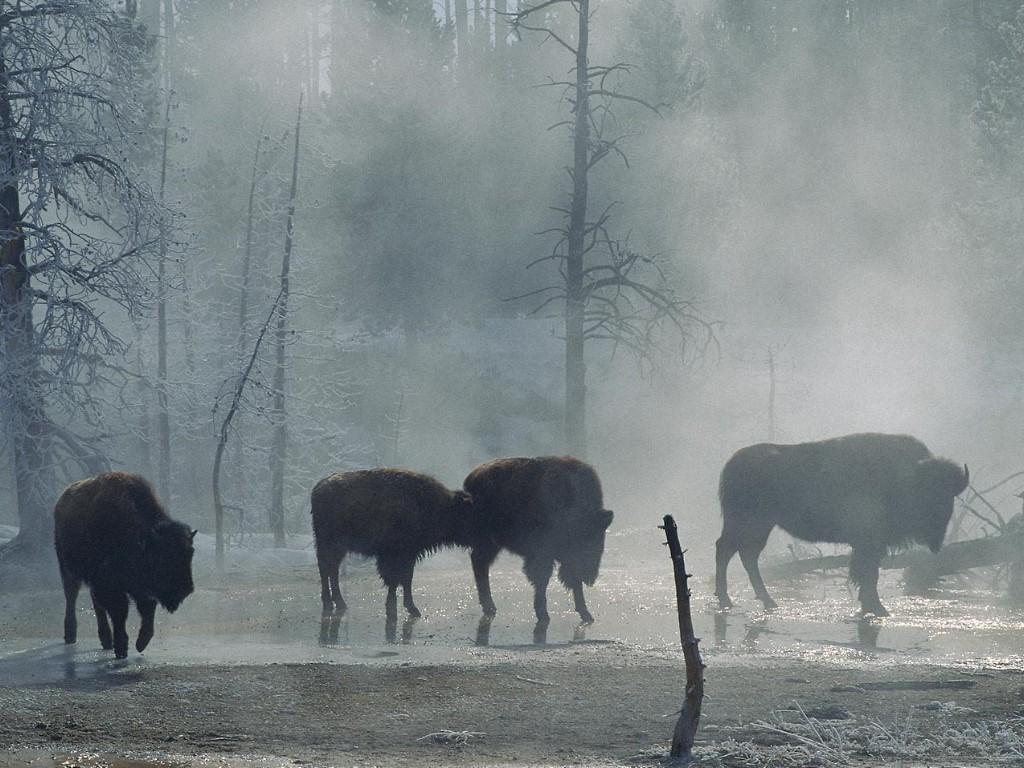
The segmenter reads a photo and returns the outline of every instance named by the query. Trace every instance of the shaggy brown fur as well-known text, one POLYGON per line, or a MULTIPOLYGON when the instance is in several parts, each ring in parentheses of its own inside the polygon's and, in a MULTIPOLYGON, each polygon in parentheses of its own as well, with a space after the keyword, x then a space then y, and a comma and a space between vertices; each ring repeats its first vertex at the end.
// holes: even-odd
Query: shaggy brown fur
POLYGON ((732 456, 722 470, 719 491, 724 528, 716 546, 716 592, 723 608, 732 605, 727 593, 726 573, 729 560, 738 551, 758 598, 768 607, 775 607, 760 575, 757 561, 771 531, 777 525, 800 539, 852 544, 850 578, 859 585, 863 612, 888 615, 877 594, 879 563, 889 547, 919 542, 938 552, 952 513, 954 499, 968 484, 967 470, 947 460, 935 458, 921 442, 910 436, 867 433, 796 445, 757 444, 742 449, 732 456))
POLYGON ((403 588, 403 604, 411 616, 421 615, 412 598, 412 578, 416 560, 442 547, 452 545, 468 546, 472 511, 469 498, 461 491, 451 491, 431 477, 404 469, 381 468, 334 474, 318 482, 311 493, 312 520, 322 589, 323 615, 342 615, 347 607, 340 590, 338 575, 340 564, 349 551, 376 557, 378 573, 387 587, 386 614, 393 618, 397 611, 396 589, 400 583, 403 588))
POLYGON ((105 650, 114 647, 116 658, 126 658, 128 643, 126 624, 130 597, 135 603, 142 620, 135 648, 142 652, 152 637, 154 617, 157 601, 172 613, 193 590, 191 567, 194 531, 170 518, 161 506, 148 482, 138 475, 112 472, 79 481, 65 488, 55 507, 55 544, 66 600, 64 638, 66 643, 76 643, 77 627, 75 608, 78 593, 83 582, 90 586, 101 645, 105 650), (113 635, 107 617, 113 622, 113 635))
POLYGON ((582 584, 592 585, 597 577, 604 548, 605 532, 613 518, 613 513, 603 508, 601 484, 593 467, 573 457, 500 458, 478 466, 465 479, 464 488, 472 496, 479 525, 471 556, 480 602, 485 615, 493 616, 496 612, 489 585, 489 568, 502 548, 524 557, 524 572, 534 588, 534 608, 539 622, 546 623, 549 618, 546 601, 546 589, 557 560, 560 564, 559 579, 574 594, 575 608, 585 623, 594 621, 584 600, 582 584))

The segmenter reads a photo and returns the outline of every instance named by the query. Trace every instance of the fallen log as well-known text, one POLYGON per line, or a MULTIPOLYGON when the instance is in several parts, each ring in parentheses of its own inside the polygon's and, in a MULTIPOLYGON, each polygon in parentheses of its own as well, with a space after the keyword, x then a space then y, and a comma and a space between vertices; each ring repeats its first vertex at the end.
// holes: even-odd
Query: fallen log
MULTIPOLYGON (((913 549, 887 556, 880 564, 883 569, 905 569, 906 590, 911 593, 931 587, 939 577, 975 568, 1012 562, 1018 558, 1024 545, 1024 531, 1019 530, 1004 535, 987 537, 948 544, 938 554, 922 549, 913 549)), ((786 563, 767 564, 762 571, 767 579, 780 579, 793 578, 812 573, 849 568, 849 555, 834 555, 794 560, 786 563)))
POLYGON ((920 691, 943 690, 962 690, 976 687, 977 681, 964 679, 952 679, 950 680, 909 680, 875 681, 834 686, 829 690, 833 692, 866 691, 920 691))

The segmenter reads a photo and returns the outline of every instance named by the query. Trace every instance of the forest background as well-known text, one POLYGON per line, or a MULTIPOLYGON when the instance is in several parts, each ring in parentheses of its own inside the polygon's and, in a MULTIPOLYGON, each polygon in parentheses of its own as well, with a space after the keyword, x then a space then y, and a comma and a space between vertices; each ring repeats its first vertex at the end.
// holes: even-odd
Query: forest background
MULTIPOLYGON (((565 301, 545 290, 564 284, 562 244, 573 187, 573 49, 579 49, 578 4, 404 0, 58 0, 4 5, 0 33, 0 119, 0 160, 6 193, 19 195, 22 218, 2 223, 5 260, 0 381, 0 524, 20 525, 27 550, 48 546, 45 520, 63 484, 104 468, 139 472, 153 479, 174 515, 209 533, 214 519, 211 473, 223 421, 241 387, 223 457, 221 488, 228 532, 307 533, 309 488, 332 471, 380 464, 414 467, 457 487, 472 465, 495 456, 557 454, 575 448, 565 429, 565 301), (17 90, 32 53, 54 68, 55 50, 80 57, 102 75, 89 84, 104 115, 85 109, 67 77, 68 110, 44 88, 17 90), (65 194, 61 173, 102 149, 125 170, 83 192, 85 202, 120 207, 103 218, 65 194), (44 152, 84 140, 94 143, 51 163, 44 152), (81 14, 80 37, 68 36, 63 6, 81 14), (539 6, 527 23, 511 26, 517 12, 539 6)), ((732 451, 751 442, 809 440, 860 430, 914 433, 938 453, 969 462, 976 483, 1020 470, 1024 380, 1024 230, 1024 7, 1019 2, 968 0, 591 0, 588 62, 610 68, 596 95, 591 150, 605 152, 589 171, 589 216, 602 236, 588 258, 631 273, 682 312, 660 314, 642 301, 597 318, 586 343, 585 456, 599 468, 618 526, 651 525, 669 511, 700 540, 715 536, 717 472, 732 451)))

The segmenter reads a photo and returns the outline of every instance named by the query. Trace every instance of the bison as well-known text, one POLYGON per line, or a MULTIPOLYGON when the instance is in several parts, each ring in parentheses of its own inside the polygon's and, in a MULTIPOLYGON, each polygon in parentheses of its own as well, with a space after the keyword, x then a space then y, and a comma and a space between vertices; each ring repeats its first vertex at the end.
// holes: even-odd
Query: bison
POLYGON ((376 557, 377 570, 388 589, 385 606, 388 618, 394 618, 397 612, 396 588, 402 585, 404 607, 413 618, 421 615, 412 597, 412 578, 416 560, 442 547, 452 545, 469 546, 472 509, 468 496, 461 491, 452 491, 431 477, 404 469, 380 468, 332 474, 317 483, 311 493, 311 513, 322 592, 323 616, 342 615, 347 608, 338 583, 339 566, 348 551, 376 557))
POLYGON ((79 481, 65 488, 55 507, 55 544, 65 597, 64 642, 70 644, 77 640, 76 600, 83 581, 89 586, 96 615, 100 643, 105 650, 114 649, 116 658, 126 658, 128 649, 126 626, 130 596, 142 618, 135 648, 141 653, 153 637, 155 608, 158 602, 173 613, 194 588, 191 569, 195 531, 169 517, 146 480, 138 475, 110 472, 79 481))
POLYGON ((723 609, 732 605, 727 593, 726 571, 730 559, 738 551, 755 592, 766 608, 776 607, 759 572, 758 559, 771 531, 777 525, 801 540, 851 544, 850 579, 858 585, 862 614, 889 615, 879 600, 877 589, 880 562, 890 548, 917 542, 927 545, 934 553, 940 549, 953 511, 954 499, 970 482, 967 468, 933 456, 923 443, 911 436, 868 433, 794 445, 756 444, 739 450, 725 463, 718 486, 724 527, 716 545, 716 593, 723 609))
POLYGON ((605 542, 605 533, 613 518, 613 511, 604 509, 600 482, 593 467, 572 457, 499 458, 476 467, 464 480, 464 489, 472 496, 477 518, 476 538, 471 551, 471 560, 479 598, 485 617, 497 613, 489 585, 489 569, 500 551, 506 549, 524 557, 523 571, 534 588, 534 609, 540 625, 549 622, 545 592, 556 561, 560 563, 558 578, 573 594, 576 610, 585 624, 594 622, 583 595, 583 584, 593 585, 597 577, 605 542))

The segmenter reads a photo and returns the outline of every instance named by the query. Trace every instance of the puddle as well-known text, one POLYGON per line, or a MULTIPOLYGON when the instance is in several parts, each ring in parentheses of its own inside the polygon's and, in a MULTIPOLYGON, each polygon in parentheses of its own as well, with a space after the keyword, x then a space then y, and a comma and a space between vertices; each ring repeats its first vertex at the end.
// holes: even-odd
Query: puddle
POLYGON ((29 750, 0 754, 0 765, 4 768, 187 768, 189 762, 173 760, 125 758, 102 753, 52 754, 29 750))
MULTIPOLYGON (((580 627, 570 596, 554 579, 548 591, 551 623, 543 627, 533 621, 532 591, 522 574, 520 559, 503 555, 492 572, 492 586, 499 613, 493 619, 481 619, 467 556, 451 553, 431 559, 416 569, 415 591, 424 618, 387 622, 383 612, 384 591, 371 566, 349 569, 341 583, 350 608, 345 616, 321 622, 318 580, 314 568, 294 570, 286 580, 265 584, 256 581, 202 585, 173 616, 159 611, 155 636, 145 655, 133 652, 121 663, 99 648, 89 610, 81 607, 79 643, 68 647, 59 642, 63 604, 59 592, 39 594, 34 610, 48 617, 32 626, 52 628, 51 636, 6 634, 0 641, 0 685, 27 686, 51 683, 103 687, 134 684, 168 665, 249 665, 321 663, 379 665, 494 663, 542 650, 541 659, 553 654, 592 653, 603 647, 622 654, 680 654, 673 579, 668 558, 639 557, 615 549, 611 538, 602 576, 586 596, 597 623, 580 627)), ((844 578, 810 576, 798 582, 777 582, 769 585, 781 607, 770 612, 759 609, 739 567, 732 569, 730 584, 737 608, 719 612, 708 585, 709 565, 698 561, 688 565, 700 576, 692 581, 695 628, 708 664, 761 664, 772 658, 854 666, 879 666, 911 663, 1024 669, 1024 611, 1005 606, 997 593, 951 588, 927 598, 903 596, 897 572, 884 572, 880 587, 890 618, 857 619, 857 602, 844 578)), ((129 632, 136 632, 138 620, 133 611, 129 632)))

